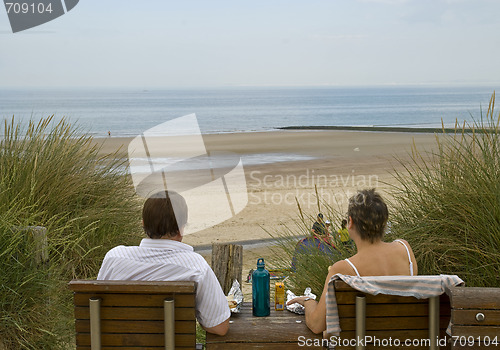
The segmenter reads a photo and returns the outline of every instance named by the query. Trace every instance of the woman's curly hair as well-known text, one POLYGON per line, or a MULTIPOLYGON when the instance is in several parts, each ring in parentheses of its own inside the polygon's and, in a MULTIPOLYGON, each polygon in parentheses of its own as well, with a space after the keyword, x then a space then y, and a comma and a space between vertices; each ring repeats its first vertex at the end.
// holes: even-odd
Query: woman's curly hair
POLYGON ((379 239, 382 239, 388 219, 388 211, 387 206, 379 193, 375 192, 375 189, 369 189, 360 191, 349 199, 348 211, 348 215, 352 220, 356 227, 361 239, 370 241, 372 243, 379 239))

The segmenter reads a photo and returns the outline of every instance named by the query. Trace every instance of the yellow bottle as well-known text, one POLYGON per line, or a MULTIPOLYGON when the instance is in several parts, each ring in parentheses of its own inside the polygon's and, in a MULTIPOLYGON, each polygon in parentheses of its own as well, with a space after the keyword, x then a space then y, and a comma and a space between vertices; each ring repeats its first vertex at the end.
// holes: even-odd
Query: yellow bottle
POLYGON ((285 307, 285 287, 283 282, 275 282, 275 310, 278 311, 283 311, 285 307))

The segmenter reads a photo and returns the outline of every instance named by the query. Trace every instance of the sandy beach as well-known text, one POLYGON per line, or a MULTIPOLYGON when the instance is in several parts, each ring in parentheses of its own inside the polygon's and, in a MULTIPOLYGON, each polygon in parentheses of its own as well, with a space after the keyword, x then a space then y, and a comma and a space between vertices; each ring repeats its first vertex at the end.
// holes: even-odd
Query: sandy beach
MULTIPOLYGON (((297 200, 306 214, 314 216, 317 212, 315 186, 322 197, 330 204, 344 206, 348 196, 358 189, 374 187, 386 195, 388 184, 395 183, 392 174, 394 168, 402 169, 396 158, 404 161, 408 160, 413 142, 423 152, 432 150, 436 145, 436 138, 434 134, 417 133, 338 131, 285 131, 202 135, 208 152, 232 152, 238 154, 244 160, 251 156, 258 160, 253 164, 244 164, 244 169, 248 195, 248 203, 245 208, 231 218, 210 228, 185 236, 184 242, 196 247, 205 248, 215 241, 219 243, 266 239, 270 237, 268 232, 279 232, 288 223, 298 216, 297 200), (259 157, 264 158, 271 155, 274 163, 258 164, 259 157)), ((265 246, 248 246, 244 253, 244 274, 253 267, 258 256, 270 254, 265 246)), ((102 144, 102 153, 111 153, 121 146, 125 151, 132 138, 110 138, 96 140, 102 144)), ((208 258, 210 252, 205 249, 201 253, 208 258)))

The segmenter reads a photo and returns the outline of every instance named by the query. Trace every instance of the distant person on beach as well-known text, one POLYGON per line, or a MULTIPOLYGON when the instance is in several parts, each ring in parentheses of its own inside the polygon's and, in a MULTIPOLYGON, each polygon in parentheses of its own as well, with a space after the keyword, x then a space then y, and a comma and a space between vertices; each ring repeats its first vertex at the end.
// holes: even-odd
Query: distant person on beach
POLYGON ((111 136, 111 132, 109 130, 108 132, 108 136, 110 137, 111 136))
POLYGON ((311 230, 312 234, 321 235, 321 236, 325 235, 326 226, 323 220, 323 214, 321 213, 319 213, 317 217, 317 219, 313 225, 311 230))
POLYGON ((331 222, 328 220, 326 220, 325 223, 325 233, 327 236, 330 235, 331 231, 331 222))
POLYGON ((347 259, 338 261, 329 268, 323 291, 319 302, 306 297, 298 297, 291 300, 286 304, 299 303, 304 306, 307 326, 315 333, 322 333, 326 328, 326 298, 328 283, 335 274, 358 276, 372 276, 417 275, 417 264, 411 248, 406 241, 399 239, 388 243, 382 241, 386 224, 388 219, 388 209, 382 198, 374 189, 360 191, 349 199, 347 228, 350 236, 354 241, 357 247, 357 254, 347 259))
POLYGON ((341 227, 337 232, 342 244, 346 246, 350 246, 352 242, 352 241, 350 238, 348 230, 346 226, 347 224, 347 220, 345 219, 343 219, 341 223, 341 227))
POLYGON ((197 281, 196 298, 196 316, 199 322, 207 332, 225 336, 229 328, 230 310, 225 296, 215 274, 202 256, 194 252, 192 247, 182 242, 184 229, 188 219, 188 209, 184 198, 178 193, 171 191, 162 191, 147 199, 144 205, 142 214, 144 230, 148 238, 143 238, 139 246, 118 246, 110 250, 105 256, 97 278, 99 280, 131 280, 154 281, 197 281))

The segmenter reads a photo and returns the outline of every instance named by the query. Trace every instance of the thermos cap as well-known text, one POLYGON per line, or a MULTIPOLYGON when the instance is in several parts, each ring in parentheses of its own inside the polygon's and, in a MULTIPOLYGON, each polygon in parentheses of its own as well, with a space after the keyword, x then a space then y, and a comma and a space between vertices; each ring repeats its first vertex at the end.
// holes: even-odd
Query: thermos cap
POLYGON ((265 267, 265 263, 263 258, 259 258, 257 261, 257 265, 258 269, 260 267, 264 268, 265 267))

